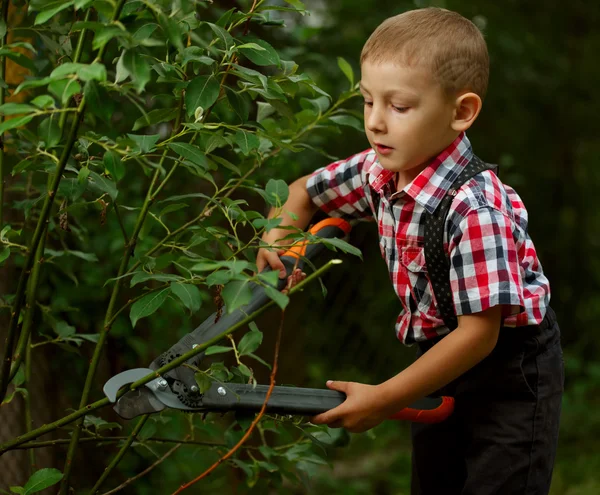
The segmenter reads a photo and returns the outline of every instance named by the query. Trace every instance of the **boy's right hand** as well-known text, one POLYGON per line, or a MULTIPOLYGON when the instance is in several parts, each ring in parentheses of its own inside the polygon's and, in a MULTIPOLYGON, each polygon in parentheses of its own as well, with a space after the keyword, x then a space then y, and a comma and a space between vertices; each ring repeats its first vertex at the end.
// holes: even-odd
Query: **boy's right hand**
POLYGON ((282 279, 286 277, 286 270, 284 265, 280 258, 285 253, 285 249, 272 249, 260 248, 258 251, 256 261, 257 269, 260 274, 268 265, 273 271, 279 271, 279 278, 282 279))

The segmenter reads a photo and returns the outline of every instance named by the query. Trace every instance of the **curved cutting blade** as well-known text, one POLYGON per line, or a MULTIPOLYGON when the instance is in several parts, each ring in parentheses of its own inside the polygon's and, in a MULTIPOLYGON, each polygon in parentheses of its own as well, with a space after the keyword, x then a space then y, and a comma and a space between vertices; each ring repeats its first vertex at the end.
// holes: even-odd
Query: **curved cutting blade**
POLYGON ((130 391, 123 395, 117 402, 113 408, 118 415, 124 419, 131 419, 140 415, 154 413, 162 411, 166 406, 156 398, 152 391, 145 387, 141 387, 135 390, 130 391))

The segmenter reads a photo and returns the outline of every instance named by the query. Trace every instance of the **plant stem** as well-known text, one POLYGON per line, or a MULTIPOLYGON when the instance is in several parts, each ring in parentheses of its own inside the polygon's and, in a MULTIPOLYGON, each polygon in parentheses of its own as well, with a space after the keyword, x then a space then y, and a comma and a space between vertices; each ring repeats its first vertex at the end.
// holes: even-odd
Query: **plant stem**
POLYGON ((35 311, 37 295, 37 291, 41 269, 43 254, 45 247, 45 241, 47 233, 47 228, 38 246, 36 253, 32 274, 29 280, 28 285, 26 299, 26 311, 19 340, 14 354, 9 376, 8 381, 10 383, 17 372, 22 361, 25 350, 30 351, 30 337, 35 311))
POLYGON ((281 340, 285 316, 285 310, 282 310, 280 324, 278 330, 275 347, 272 370, 270 376, 270 385, 265 397, 263 404, 260 411, 254 419, 245 433, 235 446, 234 446, 211 466, 195 479, 183 485, 172 494, 177 495, 207 476, 212 472, 220 465, 235 454, 235 453, 250 437, 253 431, 266 411, 267 404, 271 395, 273 389, 275 385, 275 380, 278 367, 278 359, 281 340))
MULTIPOLYGON (((127 388, 123 388, 117 395, 117 399, 119 398, 130 390, 134 390, 157 377, 177 367, 228 335, 252 321, 268 308, 274 304, 272 300, 218 336, 202 344, 143 378, 132 384, 127 388)), ((38 437, 55 430, 76 420, 95 410, 110 404, 108 397, 83 407, 69 415, 64 417, 57 421, 43 426, 39 428, 0 445, 0 455, 38 437)), ((322 275, 334 265, 341 262, 338 260, 331 260, 295 286, 289 291, 289 295, 292 295, 303 288, 304 286, 322 275)))
MULTIPOLYGON (((156 437, 152 437, 145 440, 143 443, 151 442, 169 444, 167 443, 172 443, 184 445, 190 445, 212 447, 226 447, 226 444, 222 443, 207 442, 191 440, 182 440, 156 437)), ((66 445, 70 443, 71 439, 63 439, 35 442, 27 442, 16 447, 12 450, 18 450, 42 448, 60 445, 66 445)), ((129 438, 125 436, 103 437, 98 437, 80 438, 79 443, 115 443, 129 438)), ((248 447, 251 448, 258 448, 256 447, 248 447)))
MULTIPOLYGON (((0 231, 3 227, 3 215, 5 182, 4 178, 5 174, 4 166, 5 162, 4 147, 4 136, 3 132, 0 136, 0 231)), ((5 78, 6 72, 6 56, 2 55, 0 58, 0 78, 2 82, 0 86, 0 105, 5 104, 5 96, 6 96, 4 84, 6 84, 5 78)), ((6 27, 8 27, 8 16, 9 0, 4 0, 2 3, 2 18, 6 27)), ((0 41, 0 48, 3 48, 7 41, 8 29, 0 41)), ((4 116, 0 116, 0 123, 4 122, 4 116)))
POLYGON ((170 449, 170 450, 146 469, 132 478, 130 478, 123 483, 117 487, 109 491, 104 493, 103 495, 111 495, 119 491, 135 481, 145 475, 160 464, 182 446, 179 444, 170 449))
MULTIPOLYGON (((30 345, 30 336, 27 343, 25 362, 25 382, 28 392, 25 396, 25 414, 26 432, 32 432, 31 396, 29 392, 31 389, 31 378, 32 354, 30 345)), ((30 471, 31 476, 36 470, 36 463, 35 452, 33 449, 29 451, 30 471)))
POLYGON ((89 495, 93 495, 95 494, 114 468, 116 467, 138 435, 150 415, 145 413, 140 419, 125 443, 111 462, 106 468, 101 476, 91 490, 89 495))

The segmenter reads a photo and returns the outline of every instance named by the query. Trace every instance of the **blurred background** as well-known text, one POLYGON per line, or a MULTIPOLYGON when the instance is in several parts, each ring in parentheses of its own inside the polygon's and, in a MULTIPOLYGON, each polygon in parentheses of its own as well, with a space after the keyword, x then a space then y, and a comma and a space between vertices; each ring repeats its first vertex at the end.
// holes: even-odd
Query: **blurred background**
MULTIPOLYGON (((600 315, 600 210, 593 200, 600 186, 600 131, 597 89, 600 85, 600 3, 581 0, 562 1, 484 0, 411 1, 395 0, 305 0, 310 16, 279 14, 286 27, 256 33, 276 47, 284 59, 296 61, 324 90, 335 96, 348 89, 348 82, 336 64, 336 57, 344 57, 359 75, 359 53, 368 36, 384 19, 410 9, 433 5, 455 10, 476 23, 486 36, 491 59, 491 78, 483 111, 469 136, 478 157, 501 165, 501 179, 518 190, 530 213, 529 231, 552 286, 552 303, 562 328, 566 370, 566 382, 560 442, 551 494, 590 495, 600 493, 600 381, 600 345, 598 322, 600 315)), ((413 360, 415 350, 401 345, 395 338, 393 326, 400 308, 377 247, 375 224, 362 223, 355 227, 349 240, 363 251, 364 261, 344 255, 344 263, 325 276, 326 297, 317 284, 293 299, 287 311, 278 383, 322 387, 328 378, 377 383, 395 374, 413 360)), ((388 421, 365 435, 353 435, 348 446, 329 452, 332 468, 325 466, 313 475, 310 493, 369 494, 401 494, 409 492, 410 446, 407 424, 388 421)), ((134 334, 126 317, 117 321, 109 339, 102 378, 146 363, 204 320, 214 309, 208 299, 200 312, 189 318, 174 305, 166 305, 151 318, 139 323, 134 334)), ((299 154, 288 154, 257 174, 257 182, 276 176, 289 182, 338 158, 347 157, 369 147, 361 131, 344 126, 336 133, 314 134, 314 146, 323 148, 331 157, 307 150, 299 154)), ((49 279, 39 295, 42 300, 53 294, 53 303, 79 307, 78 328, 96 331, 104 315, 106 292, 76 295, 64 276, 49 279)), ((58 364, 48 350, 44 389, 53 391, 53 400, 41 414, 56 418, 66 405, 77 403, 82 384, 72 383, 72 390, 65 390, 58 381, 67 361, 71 376, 84 378, 87 362, 67 357, 58 364)), ((163 464, 125 493, 156 494, 157 486, 171 486, 198 473, 193 458, 179 451, 172 462, 163 464)), ((258 355, 270 360, 280 313, 271 310, 257 322, 266 337, 258 355)), ((84 450, 91 462, 75 476, 97 479, 112 451, 89 447, 84 450)), ((125 457, 116 476, 125 479, 148 463, 143 452, 125 457)), ((85 275, 87 284, 102 285, 112 272, 104 267, 85 275)), ((219 1, 206 14, 215 18, 239 2, 219 1)), ((99 234, 96 249, 102 250, 113 236, 99 234)), ((363 111, 358 98, 352 102, 358 115, 363 111)), ((60 459, 65 450, 55 449, 52 455, 60 459)), ((304 493, 306 489, 288 489, 285 493, 304 493)), ((205 490, 224 486, 217 480, 205 490)))

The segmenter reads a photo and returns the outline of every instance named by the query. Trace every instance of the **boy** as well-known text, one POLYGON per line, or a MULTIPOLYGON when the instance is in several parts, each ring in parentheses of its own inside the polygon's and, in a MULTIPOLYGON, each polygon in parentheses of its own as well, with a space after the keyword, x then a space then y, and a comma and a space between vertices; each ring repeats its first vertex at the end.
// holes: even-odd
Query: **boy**
MULTIPOLYGON (((297 221, 284 214, 283 224, 305 228, 318 207, 333 216, 377 219, 380 247, 402 307, 396 326, 397 337, 406 345, 418 344, 418 359, 399 374, 379 385, 328 381, 327 387, 348 394, 345 403, 313 418, 313 422, 360 432, 371 428, 416 399, 432 393, 455 396, 455 412, 449 420, 435 425, 412 424, 413 460, 412 492, 430 494, 548 494, 556 447, 564 376, 559 330, 549 304, 549 286, 527 232, 527 213, 519 196, 486 167, 462 184, 454 183, 463 171, 484 165, 474 154, 465 133, 478 117, 487 85, 489 60, 485 41, 476 26, 458 14, 435 7, 410 11, 384 21, 369 38, 361 53, 361 91, 364 97, 365 131, 372 149, 334 163, 292 183, 284 210, 296 213, 297 221), (433 216, 445 197, 449 209, 439 233, 447 265, 442 280, 450 283, 447 293, 451 315, 440 303, 445 294, 431 283, 440 261, 434 256, 425 258, 425 230, 428 214, 433 216)), ((260 249, 257 262, 258 268, 283 269, 276 252, 260 249)), ((288 231, 271 231, 263 239, 271 245, 288 231)))

